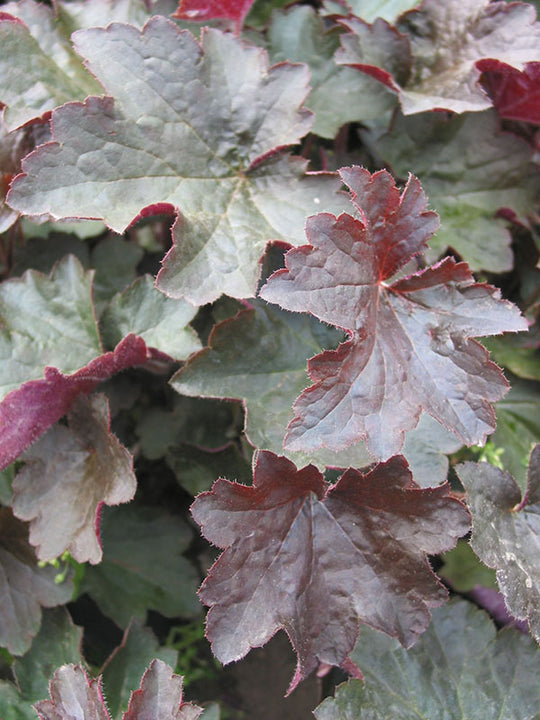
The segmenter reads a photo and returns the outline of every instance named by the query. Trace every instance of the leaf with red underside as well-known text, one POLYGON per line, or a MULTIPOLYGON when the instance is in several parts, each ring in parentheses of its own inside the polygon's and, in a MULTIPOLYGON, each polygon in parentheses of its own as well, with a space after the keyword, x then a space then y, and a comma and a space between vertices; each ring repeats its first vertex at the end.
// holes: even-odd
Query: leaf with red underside
POLYGON ((236 32, 240 32, 246 17, 252 5, 254 0, 180 0, 179 6, 173 17, 185 20, 190 20, 200 22, 221 18, 233 20, 236 32))
POLYGON ((77 397, 82 394, 88 394, 102 382, 117 373, 129 367, 143 363, 151 356, 143 339, 129 334, 118 345, 113 352, 106 353, 92 360, 88 365, 67 376, 54 367, 46 367, 44 379, 29 381, 7 395, 0 404, 0 425, 3 429, 0 439, 0 469, 6 467, 68 411, 77 397))
POLYGON ((420 7, 404 14, 397 25, 402 35, 385 22, 377 19, 372 27, 356 17, 339 21, 352 32, 342 37, 342 48, 335 57, 339 64, 351 65, 374 77, 398 93, 404 114, 409 114, 436 109, 444 109, 456 112, 477 111, 490 108, 491 102, 479 83, 480 73, 476 63, 486 58, 498 60, 519 70, 527 63, 540 61, 540 24, 535 21, 535 10, 530 4, 519 2, 487 2, 483 0, 425 0, 420 7))
POLYGON ((417 425, 421 411, 426 411, 468 445, 481 443, 494 428, 495 420, 492 403, 503 396, 508 386, 500 369, 489 360, 488 352, 471 337, 528 329, 516 306, 500 299, 499 291, 488 285, 475 283, 467 265, 449 258, 412 276, 390 281, 400 268, 423 249, 438 225, 437 215, 426 210, 427 200, 417 179, 411 176, 401 196, 388 171, 373 174, 357 166, 340 170, 342 178, 352 191, 352 203, 362 220, 343 213, 338 217, 325 213, 309 218, 306 232, 311 244, 287 252, 285 269, 278 270, 261 290, 261 297, 288 310, 308 312, 322 320, 348 330, 350 338, 335 351, 324 352, 310 361, 308 371, 315 384, 303 392, 295 403, 296 416, 290 424, 284 447, 308 452, 323 446, 338 451, 365 437, 371 453, 384 460, 401 451, 406 433, 417 425))
POLYGON ((89 399, 79 395, 67 416, 68 426, 55 425, 21 457, 26 463, 13 482, 13 511, 16 517, 30 522, 30 543, 35 546, 38 559, 50 562, 67 551, 79 562, 99 563, 102 557, 102 549, 97 531, 102 504, 115 505, 130 501, 135 494, 136 482, 131 455, 110 432, 110 420, 108 402, 104 395, 94 395, 89 399))
POLYGON ((353 648, 362 621, 397 637, 406 646, 412 645, 429 624, 429 609, 445 602, 446 592, 430 568, 426 556, 450 547, 469 529, 469 516, 462 504, 448 496, 448 486, 422 490, 414 482, 403 457, 396 457, 365 474, 349 468, 334 486, 328 486, 312 464, 300 470, 287 459, 262 450, 257 457, 252 488, 219 479, 211 492, 201 494, 192 505, 193 516, 210 542, 225 549, 200 589, 201 600, 211 607, 207 619, 207 632, 214 654, 224 663, 240 659, 253 647, 263 646, 280 628, 287 632, 298 656, 298 665, 290 690, 321 662, 339 665, 353 648))
POLYGON ((41 625, 41 607, 54 607, 70 601, 73 593, 73 586, 70 580, 59 584, 54 581, 57 571, 53 566, 39 567, 35 553, 28 541, 28 528, 26 524, 14 518, 10 509, 0 507, 0 596, 3 600, 0 604, 0 644, 15 655, 23 655, 28 650, 41 625))
POLYGON ((501 117, 540 125, 540 62, 532 62, 525 65, 523 72, 502 63, 490 60, 478 62, 478 66, 483 72, 481 80, 483 86, 491 98, 494 106, 501 117))
POLYGON ((302 241, 305 217, 321 207, 333 211, 344 209, 337 178, 332 174, 306 174, 307 161, 289 156, 283 149, 299 142, 312 126, 312 113, 301 106, 309 87, 309 71, 305 66, 281 63, 270 68, 265 52, 219 30, 204 30, 200 45, 189 31, 180 31, 173 21, 154 15, 140 31, 130 25, 114 23, 105 28, 92 28, 74 33, 74 44, 89 68, 105 87, 108 97, 90 97, 83 103, 69 103, 54 111, 51 122, 54 142, 43 145, 25 159, 22 175, 14 180, 8 201, 11 207, 27 214, 57 218, 76 217, 101 218, 114 230, 121 232, 149 205, 166 203, 181 211, 173 229, 174 246, 165 258, 157 282, 159 289, 174 298, 184 297, 195 306, 212 301, 224 293, 241 298, 254 296, 260 273, 260 258, 269 239, 281 239, 294 244, 302 241))
MULTIPOLYGON (((63 665, 55 672, 50 684, 50 700, 39 701, 35 706, 40 720, 70 720, 84 717, 84 720, 111 720, 102 692, 101 677, 90 679, 81 665, 63 665)), ((197 706, 182 701, 182 678, 174 674, 170 667, 160 660, 155 658, 143 676, 140 688, 132 693, 128 709, 123 716, 124 720, 196 720, 203 710, 197 706)))

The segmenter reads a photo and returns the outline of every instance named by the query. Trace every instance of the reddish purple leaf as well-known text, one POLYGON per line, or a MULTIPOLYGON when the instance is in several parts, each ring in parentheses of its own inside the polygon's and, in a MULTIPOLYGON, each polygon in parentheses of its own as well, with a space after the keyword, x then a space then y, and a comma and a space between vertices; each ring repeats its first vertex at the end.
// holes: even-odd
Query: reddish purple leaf
POLYGON ((127 335, 117 346, 114 351, 106 353, 96 358, 79 370, 69 375, 65 374, 53 367, 46 367, 44 379, 28 381, 15 390, 6 395, 0 404, 0 426, 2 430, 0 437, 0 469, 4 468, 14 460, 32 443, 67 412, 78 395, 90 393, 100 383, 114 374, 132 366, 144 363, 151 356, 144 341, 135 335, 127 335))
POLYGON ((344 213, 337 218, 325 212, 308 219, 306 233, 311 244, 290 250, 286 256, 286 268, 274 273, 260 293, 263 298, 291 311, 309 312, 320 319, 349 331, 350 339, 335 351, 324 352, 310 361, 308 371, 315 384, 303 392, 294 404, 296 416, 290 424, 284 447, 309 452, 323 446, 339 451, 364 438, 371 452, 380 459, 387 459, 402 449, 406 432, 416 427, 422 409, 467 444, 481 443, 496 427, 492 403, 501 398, 509 387, 500 369, 490 361, 486 349, 470 338, 528 329, 516 306, 500 299, 500 291, 486 284, 476 284, 466 264, 447 258, 435 266, 389 283, 389 279, 416 255, 420 253, 439 224, 435 213, 427 211, 427 200, 417 179, 411 176, 401 196, 388 171, 371 174, 358 166, 339 171, 352 193, 352 203, 361 220, 344 213))
POLYGON ((483 71, 481 80, 482 84, 492 99, 494 105, 501 117, 540 125, 540 62, 528 63, 522 72, 505 64, 492 60, 485 60, 477 63, 477 68, 483 71))
POLYGON ((154 659, 144 674, 141 683, 140 689, 132 693, 128 708, 122 720, 144 720, 152 718, 158 720, 196 720, 202 712, 201 708, 189 703, 183 703, 182 695, 183 678, 173 673, 172 669, 165 663, 158 659, 154 659))
POLYGON ((180 0, 179 6, 176 12, 173 16, 181 19, 202 22, 219 18, 229 19, 233 21, 237 32, 241 30, 244 20, 253 4, 254 0, 180 0))
POLYGON ((90 679, 81 665, 68 664, 62 666, 56 670, 49 685, 50 700, 39 701, 33 706, 42 720, 71 720, 75 718, 84 718, 84 720, 111 720, 103 696, 101 684, 101 677, 90 679))
MULTIPOLYGON (((111 720, 102 692, 101 677, 90 679, 82 667, 69 664, 57 669, 50 683, 50 699, 39 702, 34 706, 41 720, 73 720, 80 718, 86 720, 111 720)), ((132 693, 128 709, 123 715, 123 720, 197 720, 203 710, 190 703, 182 703, 182 677, 174 674, 170 667, 159 659, 154 659, 143 676, 140 688, 132 693)))
POLYGON ((319 471, 311 465, 299 470, 290 460, 262 450, 257 457, 252 488, 220 479, 211 491, 198 496, 191 509, 206 538, 225 550, 213 566, 199 592, 203 602, 211 607, 207 619, 207 634, 215 654, 224 664, 241 658, 253 647, 263 646, 280 628, 288 633, 299 660, 290 690, 321 662, 339 665, 353 649, 362 621, 397 637, 405 645, 410 647, 429 624, 429 609, 445 602, 446 592, 431 570, 425 554, 435 554, 455 544, 457 538, 467 532, 470 522, 466 508, 448 495, 448 485, 422 490, 415 484, 404 458, 396 457, 365 474, 349 468, 334 486, 328 487, 319 471))

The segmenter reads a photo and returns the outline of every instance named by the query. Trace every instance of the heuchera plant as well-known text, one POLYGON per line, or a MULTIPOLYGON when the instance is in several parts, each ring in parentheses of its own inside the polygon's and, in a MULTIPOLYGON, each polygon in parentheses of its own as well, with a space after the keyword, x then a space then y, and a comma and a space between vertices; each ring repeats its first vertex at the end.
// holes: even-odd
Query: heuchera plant
POLYGON ((224 698, 205 693, 203 679, 219 673, 210 656, 225 664, 239 660, 284 630, 297 658, 288 694, 312 673, 320 675, 320 704, 305 711, 321 720, 361 718, 539 718, 540 699, 540 505, 539 216, 540 28, 534 3, 478 0, 328 0, 324 2, 158 0, 16 0, 0 9, 0 619, 0 719, 185 720, 237 717, 224 698), (206 605, 206 643, 199 634, 206 605))

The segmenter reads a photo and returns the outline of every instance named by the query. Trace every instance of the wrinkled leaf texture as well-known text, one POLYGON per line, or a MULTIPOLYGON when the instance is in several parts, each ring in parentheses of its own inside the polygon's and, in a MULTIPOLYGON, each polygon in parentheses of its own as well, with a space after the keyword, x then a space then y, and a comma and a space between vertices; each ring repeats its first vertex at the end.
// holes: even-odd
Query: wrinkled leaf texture
POLYGON ((511 614, 518 619, 527 619, 532 634, 540 644, 540 445, 536 445, 530 456, 527 489, 523 496, 513 477, 508 473, 485 462, 477 463, 467 462, 456 467, 460 479, 467 490, 468 503, 473 517, 473 531, 471 546, 483 562, 496 570, 498 584, 511 614))
POLYGON ((286 630, 299 660, 289 692, 321 662, 339 665, 353 648, 362 621, 398 637, 401 643, 410 647, 429 624, 429 609, 445 602, 446 593, 429 566, 426 553, 435 554, 452 546, 469 529, 469 516, 463 504, 449 497, 447 485, 432 489, 421 489, 414 483, 404 458, 396 457, 365 474, 349 468, 334 486, 327 486, 321 473, 311 464, 300 470, 288 459, 263 450, 256 457, 253 486, 247 487, 220 478, 211 491, 197 497, 191 511, 207 540, 224 549, 200 589, 201 600, 210 607, 207 618, 207 635, 217 658, 226 663, 242 658, 252 647, 262 646, 280 629, 286 630))
POLYGON ((471 337, 528 329, 517 308, 501 298, 497 288, 475 282, 466 264, 448 258, 413 275, 387 282, 412 258, 421 252, 438 225, 437 214, 427 211, 427 200, 417 179, 411 175, 401 196, 387 170, 372 174, 357 165, 339 172, 352 193, 351 202, 359 217, 322 213, 308 219, 306 233, 311 244, 290 250, 285 257, 286 268, 276 271, 263 287, 259 295, 287 310, 310 313, 322 320, 346 329, 351 337, 335 351, 327 351, 309 360, 308 372, 315 383, 298 397, 284 448, 308 452, 323 446, 339 451, 364 438, 374 456, 384 461, 402 450, 406 432, 416 427, 422 409, 451 431, 466 445, 482 443, 496 425, 492 403, 502 397, 509 387, 500 369, 490 361, 487 351, 471 337))
POLYGON ((497 632, 495 625, 485 612, 462 600, 454 600, 443 607, 434 609, 432 624, 412 649, 405 651, 392 639, 370 628, 364 628, 350 659, 362 670, 364 682, 354 679, 337 687, 335 698, 328 698, 315 711, 316 720, 470 720, 537 720, 540 700, 540 687, 537 681, 540 665, 540 650, 531 639, 512 629, 497 632))
POLYGON ((180 213, 172 232, 176 243, 165 258, 157 280, 159 288, 172 297, 185 297, 196 306, 211 301, 223 293, 242 298, 254 295, 260 270, 259 260, 267 240, 279 238, 295 244, 301 241, 306 216, 323 204, 328 210, 345 209, 336 177, 325 173, 305 175, 307 163, 284 152, 282 148, 297 143, 313 125, 312 113, 300 106, 308 91, 309 70, 304 66, 284 63, 269 68, 265 52, 217 30, 205 30, 200 45, 189 31, 180 31, 172 21, 155 15, 140 32, 132 26, 118 23, 76 32, 73 36, 76 48, 109 95, 103 98, 90 97, 83 103, 69 103, 55 110, 51 119, 54 142, 44 145, 24 160, 24 174, 14 180, 7 202, 29 215, 47 215, 54 218, 77 217, 101 218, 113 229, 121 233, 144 208, 158 204, 179 209, 180 213))
POLYGON ((540 23, 535 22, 536 12, 529 3, 486 2, 482 0, 424 0, 420 7, 405 14, 399 22, 400 32, 381 19, 377 19, 371 26, 356 17, 340 21, 352 32, 342 37, 342 48, 335 57, 338 63, 351 65, 371 75, 398 93, 404 114, 411 114, 431 110, 450 110, 455 112, 480 111, 490 107, 492 102, 479 83, 481 73, 477 66, 478 61, 488 58, 495 59, 521 71, 527 62, 540 62, 540 23))

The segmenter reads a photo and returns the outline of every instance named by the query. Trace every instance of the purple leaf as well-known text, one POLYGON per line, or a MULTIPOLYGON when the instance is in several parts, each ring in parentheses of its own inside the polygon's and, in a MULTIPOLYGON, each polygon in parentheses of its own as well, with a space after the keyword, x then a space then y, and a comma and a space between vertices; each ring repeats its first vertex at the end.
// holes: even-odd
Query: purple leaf
MULTIPOLYGON (((41 720, 73 720, 80 718, 86 720, 111 720, 102 691, 101 676, 91 680, 80 665, 64 665, 55 672, 50 684, 50 700, 39 701, 35 706, 41 720)), ((192 704, 182 702, 182 678, 174 674, 170 667, 159 659, 154 659, 143 676, 140 688, 132 693, 128 708, 122 720, 197 720, 203 710, 192 704)))
POLYGON ((329 487, 312 464, 298 471, 293 462, 269 452, 258 453, 252 488, 219 479, 211 492, 201 494, 192 505, 192 514, 209 541, 225 549, 200 589, 200 598, 211 607, 207 619, 207 634, 215 654, 224 664, 243 657, 252 647, 262 646, 280 629, 287 631, 299 660, 290 690, 321 662, 339 665, 353 649, 361 621, 381 629, 409 647, 429 624, 429 609, 445 602, 446 592, 431 570, 426 556, 450 547, 470 527, 467 509, 448 495, 448 485, 424 490, 414 483, 404 458, 395 457, 365 475, 352 469, 345 472, 335 486, 329 487))
POLYGON ((97 532, 102 504, 113 505, 130 501, 137 490, 131 455, 110 432, 110 422, 108 402, 104 395, 93 395, 89 399, 78 395, 67 416, 68 426, 55 425, 22 456, 26 464, 16 477, 13 486, 13 511, 17 517, 30 522, 30 543, 37 548, 37 555, 40 560, 51 561, 67 551, 79 562, 99 563, 102 557, 102 548, 97 532))
POLYGON ((197 720, 203 710, 191 703, 183 703, 182 698, 182 689, 183 681, 182 677, 175 675, 169 666, 159 659, 154 659, 144 674, 141 683, 140 689, 133 692, 126 712, 122 720, 149 720, 154 718, 158 720, 197 720))
POLYGON ((389 283, 391 276, 423 250, 430 235, 438 228, 437 215, 426 210, 427 202, 418 180, 411 176, 401 196, 388 172, 371 173, 356 166, 339 171, 352 192, 352 203, 362 219, 346 215, 320 214, 308 219, 306 232, 311 244, 287 252, 285 268, 274 273, 259 294, 287 310, 309 312, 320 319, 348 330, 350 339, 335 351, 326 351, 309 361, 308 371, 315 384, 303 392, 295 403, 296 416, 290 424, 284 447, 308 452, 323 446, 339 451, 365 437, 370 451, 380 459, 387 459, 402 449, 406 432, 416 427, 422 409, 468 445, 482 442, 496 425, 492 404, 506 392, 508 386, 500 369, 492 362, 484 348, 470 337, 528 329, 517 308, 501 299, 498 289, 475 282, 466 264, 449 259, 415 274, 389 283))
POLYGON ((7 395, 0 404, 0 425, 3 429, 0 439, 0 470, 17 458, 20 454, 68 411, 76 398, 82 394, 88 394, 104 380, 125 369, 145 362, 151 356, 143 339, 129 334, 117 346, 114 351, 106 353, 96 358, 84 367, 68 376, 53 367, 45 367, 45 378, 38 380, 31 380, 7 395))

